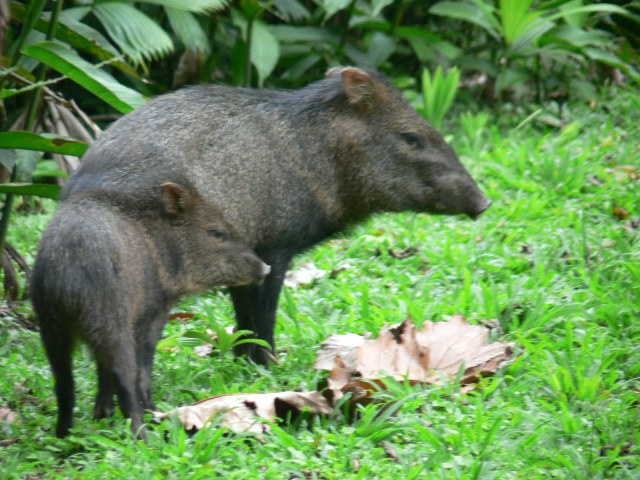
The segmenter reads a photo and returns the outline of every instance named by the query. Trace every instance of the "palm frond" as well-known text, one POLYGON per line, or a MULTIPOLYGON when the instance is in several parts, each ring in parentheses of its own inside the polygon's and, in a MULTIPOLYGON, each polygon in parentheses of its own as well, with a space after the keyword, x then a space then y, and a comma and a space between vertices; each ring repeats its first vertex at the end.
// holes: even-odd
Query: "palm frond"
POLYGON ((122 52, 134 62, 138 64, 144 60, 157 58, 172 51, 174 47, 171 39, 165 31, 149 17, 128 3, 109 2, 96 5, 92 11, 102 24, 109 35, 118 46, 122 52))
POLYGON ((211 51, 207 37, 200 24, 192 13, 184 10, 180 10, 169 7, 165 7, 165 11, 172 28, 177 37, 180 41, 187 49, 201 52, 207 54, 211 51))

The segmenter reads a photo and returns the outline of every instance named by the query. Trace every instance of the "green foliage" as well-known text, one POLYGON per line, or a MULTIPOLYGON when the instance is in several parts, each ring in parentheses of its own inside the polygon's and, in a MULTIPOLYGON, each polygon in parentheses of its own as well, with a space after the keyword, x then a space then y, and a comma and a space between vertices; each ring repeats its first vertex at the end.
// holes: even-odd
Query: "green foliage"
POLYGON ((468 47, 478 53, 461 57, 458 61, 462 67, 478 69, 495 80, 495 95, 500 96, 505 90, 512 90, 518 85, 528 81, 535 81, 538 101, 559 89, 566 95, 570 92, 588 97, 591 93, 589 77, 585 77, 585 65, 593 61, 618 68, 636 81, 640 80, 640 76, 634 67, 621 60, 615 52, 615 43, 609 32, 593 27, 597 18, 593 14, 620 15, 630 17, 637 21, 627 10, 612 4, 583 5, 580 0, 574 0, 533 4, 532 0, 520 1, 499 0, 497 9, 492 0, 440 1, 430 8, 430 13, 444 17, 470 23, 479 30, 478 40, 468 47))
POLYGON ((433 77, 427 69, 423 69, 422 80, 422 93, 424 105, 424 114, 427 120, 436 128, 441 128, 443 118, 451 107, 458 88, 460 73, 458 69, 454 67, 448 74, 444 75, 441 67, 438 67, 433 77))

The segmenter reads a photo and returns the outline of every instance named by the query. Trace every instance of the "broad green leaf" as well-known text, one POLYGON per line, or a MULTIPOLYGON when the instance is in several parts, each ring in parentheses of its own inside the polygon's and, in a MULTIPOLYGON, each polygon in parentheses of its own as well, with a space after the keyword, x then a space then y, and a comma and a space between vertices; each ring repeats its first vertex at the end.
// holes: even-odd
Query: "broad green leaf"
POLYGON ((309 11, 306 7, 296 0, 275 0, 275 6, 278 11, 284 16, 287 21, 292 21, 308 19, 311 15, 309 11))
POLYGON ((166 7, 190 12, 197 13, 206 13, 221 10, 226 7, 230 0, 187 0, 189 1, 181 0, 141 0, 142 2, 160 5, 166 7))
POLYGON ((610 37, 606 32, 599 30, 592 30, 588 31, 581 28, 568 25, 564 25, 559 27, 551 29, 540 38, 539 45, 545 45, 556 42, 579 48, 584 47, 589 45, 594 46, 600 46, 604 48, 608 47, 613 43, 610 37))
MULTIPOLYGON (((587 12, 582 12, 578 13, 568 14, 563 15, 565 22, 569 25, 575 27, 583 27, 585 23, 587 16, 587 12)), ((559 6, 560 11, 564 12, 572 9, 579 8, 583 6, 583 0, 570 0, 559 6)))
POLYGON ((53 160, 42 160, 37 163, 34 170, 32 171, 31 175, 34 179, 38 178, 49 177, 68 177, 68 174, 60 169, 57 163, 53 160))
POLYGON ((390 57, 395 50, 396 44, 393 38, 381 32, 374 32, 368 47, 367 58, 365 65, 372 68, 376 68, 390 57))
POLYGON ((496 39, 500 38, 498 31, 500 26, 495 16, 490 14, 485 10, 474 4, 462 2, 445 1, 434 4, 429 10, 429 13, 436 15, 463 20, 473 23, 481 27, 496 39))
POLYGON ((389 5, 393 4, 393 0, 372 0, 372 16, 375 17, 382 11, 382 9, 389 5))
POLYGON ((351 0, 322 0, 322 5, 325 11, 325 19, 329 18, 339 11, 344 9, 350 5, 351 0))
POLYGON ((318 27, 302 26, 280 25, 274 25, 269 28, 277 40, 282 43, 295 42, 312 42, 316 43, 321 42, 339 42, 339 36, 332 34, 326 29, 318 27))
POLYGON ((461 67, 466 70, 476 70, 484 73, 490 76, 495 77, 499 72, 499 66, 487 59, 480 58, 475 55, 465 55, 457 59, 456 63, 461 67))
POLYGON ((280 53, 278 41, 269 28, 267 24, 259 20, 254 20, 253 25, 250 58, 251 56, 251 62, 255 67, 258 73, 259 81, 261 87, 264 81, 268 77, 275 67, 279 58, 280 53))
POLYGON ((496 77, 496 91, 499 92, 514 85, 518 83, 522 83, 528 81, 531 77, 531 73, 521 68, 511 67, 513 68, 507 68, 496 77))
POLYGON ((593 60, 618 68, 623 72, 628 75, 636 81, 640 81, 640 73, 633 68, 633 66, 622 61, 618 56, 611 52, 593 47, 587 47, 583 50, 587 56, 593 60))
POLYGON ((408 40, 414 51, 420 60, 426 63, 434 60, 440 55, 450 60, 456 59, 462 54, 462 50, 451 43, 441 38, 440 36, 430 32, 422 27, 415 27, 407 26, 405 27, 398 27, 395 32, 395 36, 401 38, 408 40))
POLYGON ((80 58, 77 53, 64 45, 49 41, 43 41, 23 49, 24 54, 36 59, 68 77, 122 113, 126 113, 144 104, 145 100, 141 94, 117 82, 111 75, 80 58))
POLYGON ((539 38, 554 26, 553 22, 546 21, 541 18, 537 19, 527 26, 527 29, 522 32, 515 39, 508 47, 508 56, 519 55, 527 55, 527 49, 529 49, 536 45, 539 38))
POLYGON ((207 37, 200 24, 191 12, 167 7, 165 9, 168 19, 174 32, 183 45, 188 49, 201 52, 207 55, 210 51, 210 46, 207 37))
POLYGON ((305 56, 291 67, 283 74, 283 78, 287 79, 296 80, 306 73, 306 72, 324 58, 318 53, 313 53, 305 56))
POLYGON ((26 131, 11 131, 7 132, 0 132, 0 148, 11 148, 27 150, 33 150, 76 156, 82 156, 88 147, 87 144, 76 140, 52 134, 38 134, 26 131))
POLYGON ((21 183, 5 183, 0 185, 0 193, 4 194, 8 193, 16 195, 29 195, 54 199, 58 199, 61 187, 57 185, 45 184, 21 183))
POLYGON ((530 25, 540 16, 541 12, 537 11, 530 12, 529 9, 533 0, 520 0, 516 1, 506 0, 500 0, 499 5, 499 10, 502 30, 502 34, 508 47, 515 42, 519 37, 525 33, 530 25))
POLYGON ((625 9, 612 4, 605 3, 601 4, 596 4, 583 6, 572 8, 566 8, 556 13, 545 16, 545 19, 551 21, 561 18, 565 18, 572 15, 588 13, 605 13, 618 14, 627 17, 633 17, 628 10, 625 9))
POLYGON ((170 53, 174 47, 170 37, 155 21, 128 3, 111 2, 96 4, 92 11, 102 24, 109 35, 119 47, 124 54, 137 64, 146 59, 154 59, 170 53))

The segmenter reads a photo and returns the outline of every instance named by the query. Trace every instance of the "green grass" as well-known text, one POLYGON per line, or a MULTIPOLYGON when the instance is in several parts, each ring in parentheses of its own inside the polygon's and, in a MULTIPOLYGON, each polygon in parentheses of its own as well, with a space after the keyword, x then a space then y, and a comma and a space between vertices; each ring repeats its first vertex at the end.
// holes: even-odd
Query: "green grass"
MULTIPOLYGON (((20 420, 12 425, 0 424, 0 437, 18 437, 18 443, 0 449, 0 478, 271 479, 307 478, 560 479, 638 478, 640 474, 640 226, 631 222, 640 218, 640 112, 640 96, 619 91, 607 94, 594 109, 574 104, 567 114, 570 125, 561 131, 549 130, 534 121, 515 129, 529 114, 516 109, 486 123, 467 118, 465 128, 454 118, 448 128, 455 148, 495 204, 477 221, 417 214, 379 215, 345 235, 318 246, 297 259, 298 263, 312 259, 322 269, 348 268, 305 289, 286 289, 281 298, 277 334, 279 366, 269 371, 227 355, 199 358, 190 345, 159 352, 155 368, 155 399, 163 410, 219 393, 314 389, 323 375, 310 369, 318 346, 330 333, 377 332, 384 322, 398 322, 408 318, 441 320, 459 312, 474 322, 496 318, 491 334, 518 344, 515 361, 470 394, 462 395, 456 385, 413 387, 394 382, 382 399, 394 408, 371 405, 351 424, 340 415, 277 427, 261 439, 209 429, 188 437, 174 421, 151 427, 149 445, 132 440, 122 417, 98 422, 90 419, 95 383, 92 361, 85 349, 76 354, 77 403, 75 436, 61 441, 51 436, 56 412, 49 370, 36 332, 23 329, 10 315, 0 319, 0 404, 19 412, 20 420), (418 246, 416 255, 397 260, 388 251, 418 246), (622 207, 631 215, 623 220, 612 214, 615 207, 622 207)), ((187 300, 175 310, 195 313, 189 322, 172 322, 165 331, 168 338, 190 330, 216 329, 234 323, 230 302, 222 292, 187 300)), ((9 239, 32 263, 39 235, 48 220, 46 214, 16 217, 9 239)))

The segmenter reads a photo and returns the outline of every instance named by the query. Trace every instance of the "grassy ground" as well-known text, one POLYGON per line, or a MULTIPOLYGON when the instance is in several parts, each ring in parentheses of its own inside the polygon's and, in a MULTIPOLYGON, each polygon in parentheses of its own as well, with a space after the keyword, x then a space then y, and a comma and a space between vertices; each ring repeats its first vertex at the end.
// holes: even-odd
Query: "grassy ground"
MULTIPOLYGON (((350 267, 305 289, 286 289, 281 299, 277 337, 281 366, 269 371, 222 353, 200 358, 189 345, 157 354, 154 395, 162 410, 220 393, 314 388, 322 375, 310 369, 318 346, 329 333, 378 331, 384 322, 431 319, 440 320, 459 312, 474 322, 496 318, 492 332, 519 345, 514 362, 471 394, 462 395, 455 384, 440 388, 395 385, 385 398, 401 408, 396 416, 379 415, 380 405, 367 406, 361 419, 351 424, 339 415, 305 424, 276 427, 261 440, 208 429, 189 438, 174 422, 152 427, 148 446, 129 439, 124 419, 97 422, 90 419, 95 383, 92 361, 85 349, 77 353, 75 368, 78 395, 75 436, 63 441, 51 437, 56 409, 49 371, 36 332, 20 327, 10 315, 0 320, 0 404, 18 412, 20 420, 11 425, 0 423, 0 437, 20 439, 16 444, 0 449, 0 478, 271 479, 307 478, 560 479, 638 478, 640 474, 639 376, 640 372, 640 180, 640 95, 618 92, 591 106, 575 105, 565 113, 571 123, 562 130, 548 128, 534 120, 515 128, 528 115, 515 109, 481 130, 482 116, 467 117, 465 129, 454 119, 448 130, 456 135, 451 141, 494 204, 479 221, 411 214, 379 216, 298 258, 330 271, 348 263, 350 267), (418 253, 399 260, 388 252, 416 246, 418 253)), ((185 301, 177 310, 195 313, 194 320, 170 323, 166 337, 179 337, 184 331, 222 328, 233 323, 230 303, 222 292, 185 301)), ((38 237, 49 216, 28 215, 15 219, 11 241, 32 260, 38 237)))

